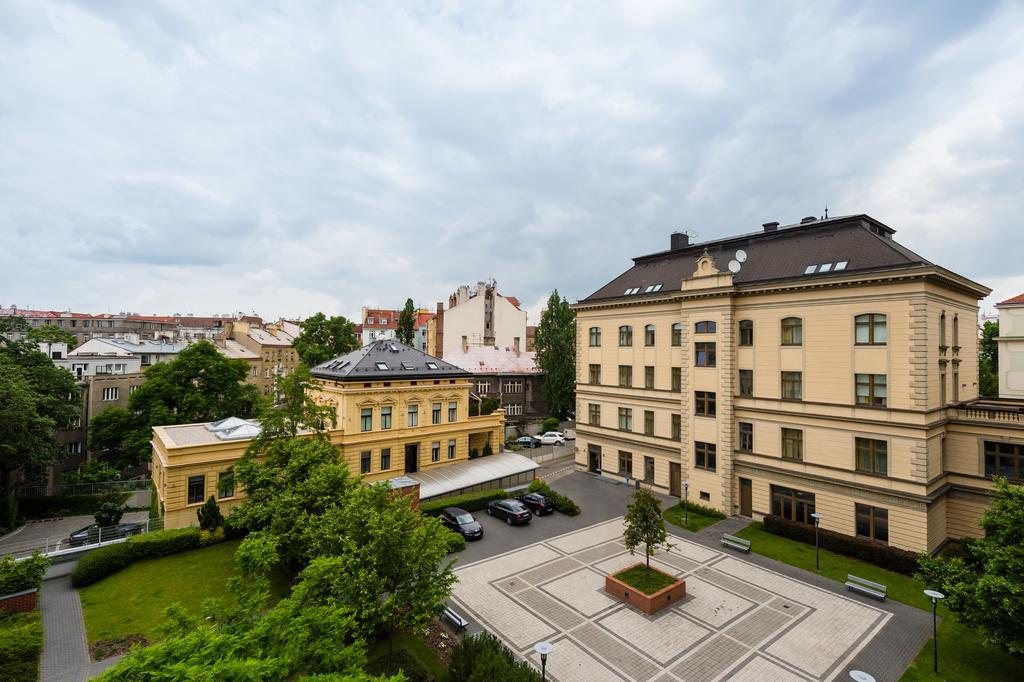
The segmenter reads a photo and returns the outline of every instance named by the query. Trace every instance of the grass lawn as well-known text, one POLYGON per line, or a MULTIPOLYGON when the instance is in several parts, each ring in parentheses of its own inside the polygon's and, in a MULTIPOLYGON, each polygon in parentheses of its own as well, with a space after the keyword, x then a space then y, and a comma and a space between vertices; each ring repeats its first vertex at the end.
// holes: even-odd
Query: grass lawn
POLYGON ((648 595, 652 594, 674 583, 678 580, 652 567, 649 571, 646 566, 637 566, 615 574, 614 577, 648 595))
MULTIPOLYGON (((986 646, 978 633, 955 621, 951 615, 940 606, 939 616, 943 619, 939 626, 939 676, 932 674, 932 643, 926 644, 902 679, 906 681, 943 680, 998 682, 1024 679, 1024 660, 1011 656, 998 648, 986 646)), ((768 533, 758 524, 752 524, 736 535, 752 542, 751 551, 779 561, 844 583, 848 573, 886 585, 888 598, 928 611, 931 611, 930 601, 923 593, 925 585, 910 577, 880 568, 870 564, 825 550, 821 550, 821 571, 815 570, 815 550, 813 546, 768 533)))
POLYGON ((663 513, 664 518, 674 525, 695 532, 700 530, 722 520, 722 518, 709 516, 697 512, 692 508, 689 509, 688 518, 688 523, 684 523, 686 516, 683 505, 676 505, 665 510, 663 513))
MULTIPOLYGON (((136 562, 117 573, 80 590, 80 594, 89 644, 134 634, 142 634, 151 642, 159 640, 158 628, 164 623, 163 610, 172 604, 177 603, 196 613, 206 598, 225 596, 227 579, 237 571, 233 558, 240 541, 234 540, 165 557, 136 562)), ((288 585, 282 574, 272 576, 272 598, 274 602, 287 595, 288 585)))
POLYGON ((33 681, 37 679, 39 659, 43 644, 43 630, 39 610, 25 613, 12 613, 0 612, 0 680, 16 680, 33 681))
MULTIPOLYGON (((400 632, 395 634, 394 647, 395 653, 403 649, 421 664, 434 676, 437 682, 448 682, 449 678, 448 673, 431 648, 420 639, 409 633, 400 632)), ((367 654, 367 661, 372 662, 386 657, 388 648, 387 639, 385 638, 369 646, 367 654)))

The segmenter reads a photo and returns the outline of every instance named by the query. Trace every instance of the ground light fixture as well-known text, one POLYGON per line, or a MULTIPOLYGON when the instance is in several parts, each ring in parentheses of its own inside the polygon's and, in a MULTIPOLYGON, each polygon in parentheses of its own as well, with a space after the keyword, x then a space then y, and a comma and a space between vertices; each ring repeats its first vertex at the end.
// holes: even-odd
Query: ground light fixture
POLYGON ((820 513, 815 512, 811 514, 811 516, 814 522, 815 530, 815 539, 816 561, 816 570, 820 570, 819 536, 819 528, 822 517, 820 513))
POLYGON ((868 673, 860 670, 851 670, 848 676, 856 682, 876 682, 875 678, 868 673))
POLYGON ((684 493, 684 527, 688 527, 688 490, 690 483, 688 479, 682 482, 684 493))
POLYGON ((546 663, 548 655, 553 652, 554 646, 550 643, 546 641, 541 641, 535 645, 534 650, 540 657, 542 669, 542 682, 546 679, 546 663))
POLYGON ((944 594, 936 590, 926 589, 923 593, 931 599, 933 619, 933 669, 936 674, 938 673, 938 654, 937 631, 937 602, 945 598, 944 594))

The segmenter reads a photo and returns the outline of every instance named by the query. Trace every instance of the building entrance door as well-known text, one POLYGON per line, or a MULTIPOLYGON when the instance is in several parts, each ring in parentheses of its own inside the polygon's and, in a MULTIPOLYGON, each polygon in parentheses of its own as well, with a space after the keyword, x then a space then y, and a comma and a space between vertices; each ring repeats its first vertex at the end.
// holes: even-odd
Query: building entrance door
POLYGON ((589 457, 589 471, 593 473, 601 473, 601 450, 599 446, 590 445, 588 449, 589 457))
POLYGON ((405 447, 405 473, 415 473, 418 469, 418 444, 407 444, 405 447))
POLYGON ((681 464, 674 462, 670 462, 670 482, 669 480, 670 495, 677 498, 681 497, 681 464))
POLYGON ((748 518, 752 517, 752 483, 751 479, 739 478, 740 490, 740 514, 748 518))

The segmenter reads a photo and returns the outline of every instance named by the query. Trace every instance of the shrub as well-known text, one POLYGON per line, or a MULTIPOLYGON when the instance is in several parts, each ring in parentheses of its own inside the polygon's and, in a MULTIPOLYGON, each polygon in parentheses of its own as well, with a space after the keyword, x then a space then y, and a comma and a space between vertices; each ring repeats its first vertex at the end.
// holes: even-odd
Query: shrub
POLYGON ((435 678, 418 659, 413 656, 406 648, 396 648, 393 652, 390 666, 388 666, 386 654, 369 662, 364 670, 371 675, 383 675, 403 672, 407 682, 434 682, 435 678))
POLYGON ((517 660, 513 653, 503 645, 499 639, 492 634, 486 631, 473 636, 465 636, 452 652, 452 658, 449 667, 449 675, 452 682, 504 682, 508 680, 527 682, 540 682, 540 673, 524 661, 517 660))
POLYGON ((12 494, 0 498, 0 533, 13 529, 17 524, 19 504, 18 506, 18 499, 12 494))
POLYGON ((83 587, 94 583, 120 570, 132 562, 131 550, 126 541, 124 542, 95 549, 82 557, 71 574, 71 582, 74 587, 83 587))
POLYGON ((479 457, 479 450, 475 448, 473 448, 472 450, 471 448, 469 455, 469 459, 475 459, 479 457))
POLYGON ((121 505, 115 502, 108 501, 100 504, 94 516, 96 524, 102 528, 113 526, 119 523, 125 511, 121 505))
POLYGON ((93 515, 99 510, 101 503, 112 502, 122 505, 127 501, 130 493, 113 493, 101 495, 84 495, 50 496, 31 498, 22 498, 18 500, 18 509, 22 518, 30 519, 47 518, 76 515, 93 515))
POLYGON ((556 417, 547 417, 542 423, 542 432, 555 431, 559 430, 560 422, 556 417))
POLYGON ((6 556, 0 559, 0 596, 39 588, 43 578, 50 564, 50 559, 38 552, 34 552, 32 556, 19 562, 15 560, 13 556, 6 556))
POLYGON ((426 502, 420 505, 421 513, 432 516, 438 516, 445 507, 458 507, 470 512, 484 510, 490 501, 508 498, 508 493, 502 489, 495 489, 475 492, 453 497, 426 502))
POLYGON ((39 611, 23 613, 14 613, 6 614, 0 611, 0 680, 36 680, 38 675, 37 666, 43 643, 43 630, 39 611))
POLYGON ((149 519, 157 519, 161 518, 161 514, 159 497, 156 491, 155 484, 151 483, 150 486, 151 496, 151 500, 149 514, 149 519))
POLYGON ((206 530, 200 530, 200 547, 204 547, 227 540, 223 526, 210 531, 206 530))
POLYGON ((551 500, 556 510, 570 516, 575 516, 581 513, 580 507, 570 498, 553 490, 548 484, 538 479, 534 479, 528 486, 529 492, 537 492, 545 495, 551 500))
POLYGON ((74 587, 83 587, 94 583, 118 571, 137 560, 160 557, 185 551, 199 547, 201 539, 200 531, 196 527, 153 532, 130 537, 125 542, 106 546, 94 550, 82 557, 71 575, 71 582, 74 587))
POLYGON ((211 495, 204 504, 204 505, 197 510, 197 516, 201 530, 212 531, 222 525, 224 518, 218 507, 215 497, 211 495))
POLYGON ((242 539, 248 534, 249 529, 244 526, 237 520, 238 516, 232 515, 225 518, 222 528, 223 528, 226 539, 242 539))
POLYGON ((459 533, 453 531, 449 531, 448 546, 448 553, 453 553, 461 551, 465 549, 466 543, 464 536, 459 533))
POLYGON ((493 450, 489 442, 485 444, 485 445, 482 451, 482 456, 487 457, 493 455, 493 450))
POLYGON ((62 482, 67 484, 102 483, 120 479, 120 472, 115 468, 111 467, 108 463, 97 460, 92 460, 81 465, 78 470, 63 473, 62 482))
MULTIPOLYGON (((725 519, 726 515, 722 512, 713 508, 692 502, 688 502, 686 505, 689 512, 713 518, 721 519, 725 519)), ((679 507, 682 508, 682 503, 679 503, 679 507)))
MULTIPOLYGON (((819 528, 819 543, 822 548, 853 558, 865 561, 874 565, 906 575, 913 575, 918 566, 918 557, 916 553, 892 547, 863 538, 846 535, 819 528)), ((813 545, 815 541, 815 530, 813 526, 805 526, 777 516, 765 516, 763 522, 764 529, 769 532, 784 537, 813 545)))

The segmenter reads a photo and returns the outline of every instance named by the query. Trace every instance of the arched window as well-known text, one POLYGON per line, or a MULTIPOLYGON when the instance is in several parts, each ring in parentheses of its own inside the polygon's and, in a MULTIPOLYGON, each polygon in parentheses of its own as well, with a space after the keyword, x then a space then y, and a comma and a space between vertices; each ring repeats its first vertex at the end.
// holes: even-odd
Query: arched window
POLYGON ((946 347, 946 315, 944 311, 940 314, 940 321, 939 338, 941 347, 946 347))
POLYGON ((871 313, 869 314, 863 314, 855 316, 855 343, 859 345, 884 345, 887 341, 887 315, 871 313))
POLYGON ((954 348, 959 348, 958 316, 958 314, 954 314, 952 325, 952 339, 954 348))
POLYGON ((589 330, 589 345, 592 347, 601 347, 601 327, 591 327, 589 330))
POLYGON ((632 327, 629 325, 624 325, 619 327, 619 346, 632 346, 632 327))
POLYGON ((741 320, 739 323, 739 346, 753 346, 753 320, 741 320))
POLYGON ((674 323, 672 326, 672 336, 671 345, 677 347, 682 346, 682 327, 681 323, 674 323))
POLYGON ((713 321, 700 321, 695 324, 695 333, 716 333, 716 323, 713 321))
POLYGON ((786 317, 781 322, 781 344, 797 346, 802 345, 802 322, 801 318, 793 317, 786 317))
POLYGON ((655 327, 652 323, 645 326, 644 335, 644 345, 650 347, 655 345, 655 327))

